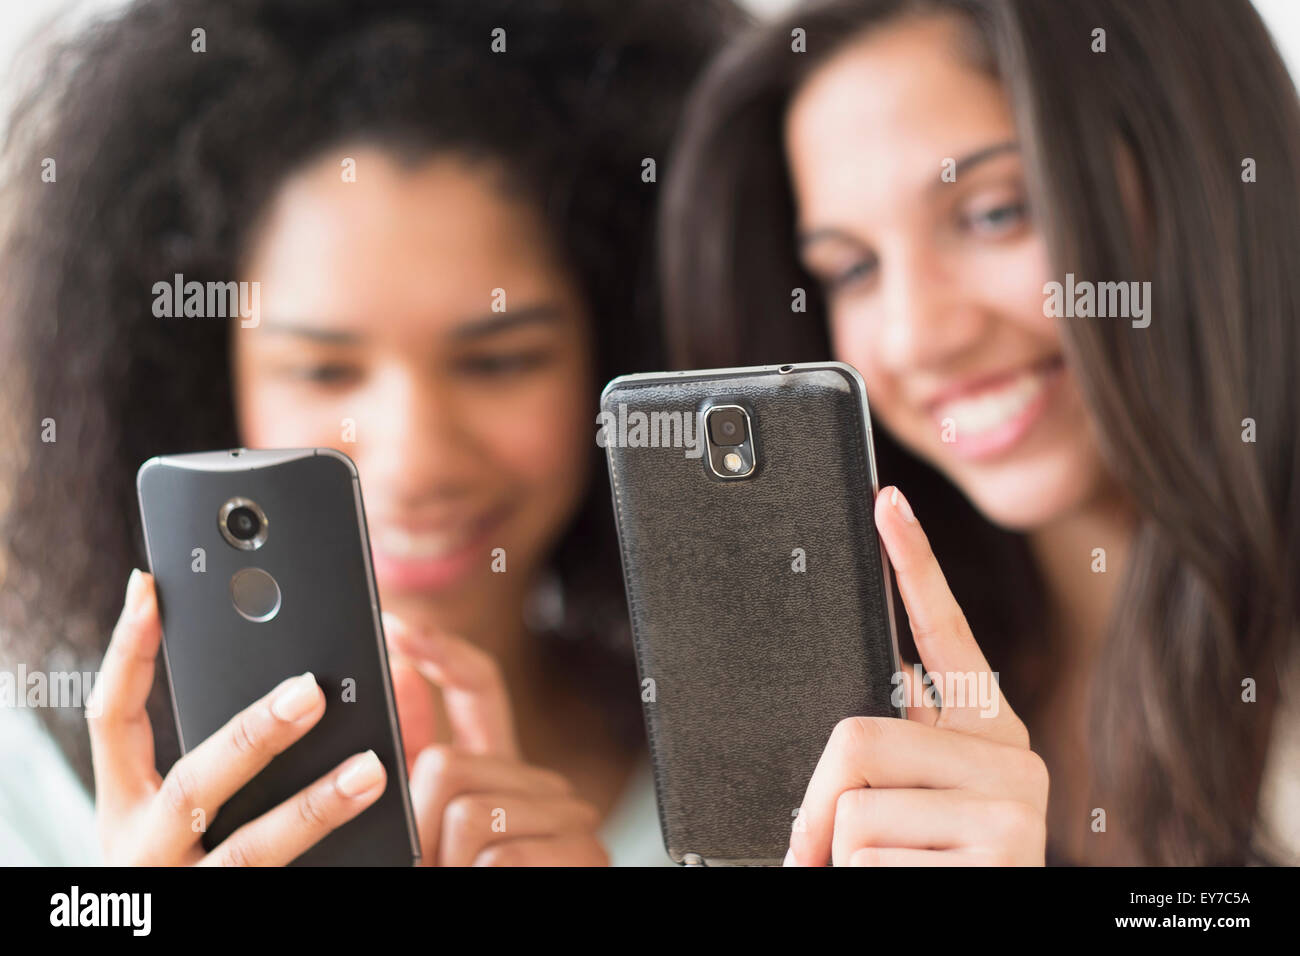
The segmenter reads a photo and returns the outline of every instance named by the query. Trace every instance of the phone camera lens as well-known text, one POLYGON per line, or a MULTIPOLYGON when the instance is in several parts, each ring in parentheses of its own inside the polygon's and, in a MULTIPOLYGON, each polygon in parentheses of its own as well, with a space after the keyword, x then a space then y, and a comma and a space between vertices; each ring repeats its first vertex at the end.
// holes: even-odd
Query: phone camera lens
POLYGON ((262 547, 267 538, 268 520, 261 508, 252 500, 240 497, 229 499, 222 507, 218 516, 218 527, 222 536, 229 545, 241 550, 251 551, 262 547))
POLYGON ((748 436, 743 412, 734 408, 725 408, 717 411, 709 416, 709 424, 710 436, 714 444, 721 446, 737 446, 743 444, 748 436))
POLYGON ((741 405, 729 404, 718 404, 707 409, 705 416, 708 446, 707 451, 709 468, 716 477, 727 479, 742 479, 752 477, 757 465, 756 434, 757 423, 751 422, 748 412, 741 405))
POLYGON ((227 527, 232 536, 242 541, 252 540, 260 529, 260 519, 251 509, 244 507, 237 507, 231 511, 227 519, 227 527))

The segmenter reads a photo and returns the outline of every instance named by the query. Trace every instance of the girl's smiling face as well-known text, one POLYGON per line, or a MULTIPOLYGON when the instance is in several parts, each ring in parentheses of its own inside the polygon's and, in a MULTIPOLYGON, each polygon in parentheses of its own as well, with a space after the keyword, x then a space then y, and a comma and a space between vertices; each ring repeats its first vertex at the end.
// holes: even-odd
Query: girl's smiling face
POLYGON ((396 610, 413 600, 440 610, 446 627, 478 619, 508 603, 544 557, 581 501, 591 459, 593 378, 589 318, 569 273, 560 265, 533 207, 508 195, 496 168, 438 156, 408 167, 380 150, 357 147, 337 152, 357 159, 357 181, 343 183, 337 155, 313 163, 284 184, 253 240, 243 277, 261 282, 263 319, 257 328, 232 330, 238 421, 245 444, 261 447, 329 446, 346 452, 359 465, 376 573, 384 604, 396 610), (494 550, 504 549, 507 574, 492 573, 494 550))
POLYGON ((1077 384, 1065 364, 1056 320, 1044 316, 1044 284, 1053 278, 1044 240, 1034 224, 1011 107, 999 82, 962 56, 962 24, 949 16, 902 19, 852 41, 812 73, 794 97, 786 118, 785 140, 796 200, 802 261, 825 289, 834 355, 859 369, 867 385, 873 415, 904 445, 947 475, 988 518, 1009 528, 1030 529, 1052 522, 1090 500, 1105 481, 1105 470, 1077 384))

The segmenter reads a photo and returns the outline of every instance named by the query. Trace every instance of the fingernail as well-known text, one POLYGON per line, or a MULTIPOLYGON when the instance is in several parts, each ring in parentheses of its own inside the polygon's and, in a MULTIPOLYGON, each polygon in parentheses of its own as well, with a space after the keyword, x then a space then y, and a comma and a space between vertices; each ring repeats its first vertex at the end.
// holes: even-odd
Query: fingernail
POLYGON ((125 598, 125 607, 129 615, 133 616, 139 611, 142 597, 142 572, 137 568, 133 568, 128 579, 128 583, 125 598))
POLYGON ((908 501, 901 493, 897 487, 893 487, 891 495, 891 505, 896 508, 909 523, 916 523, 916 519, 908 501))
POLYGON ((309 671, 295 678, 277 695, 272 704, 272 712, 279 719, 286 722, 294 722, 308 713, 318 701, 318 686, 313 674, 309 671))
POLYGON ((406 629, 401 619, 392 613, 387 611, 381 612, 381 620, 384 633, 386 639, 395 639, 397 636, 405 633, 406 629))
POLYGON ((782 867, 791 867, 796 865, 794 855, 792 849, 788 849, 783 861, 782 867))
POLYGON ((384 778, 384 768, 373 750, 368 750, 339 776, 337 783, 338 789, 345 795, 351 797, 359 796, 377 786, 384 778))

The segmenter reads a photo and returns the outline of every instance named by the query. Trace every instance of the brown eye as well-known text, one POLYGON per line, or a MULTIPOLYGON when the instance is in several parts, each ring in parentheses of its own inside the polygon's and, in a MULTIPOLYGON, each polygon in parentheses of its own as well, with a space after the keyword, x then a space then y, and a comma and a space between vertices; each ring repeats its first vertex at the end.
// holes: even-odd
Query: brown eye
POLYGON ((456 364, 457 369, 467 375, 483 377, 501 377, 528 372, 545 364, 550 358, 550 353, 541 351, 472 355, 463 357, 456 364))
POLYGON ((334 386, 348 383, 356 380, 359 376, 359 370, 354 367, 338 363, 325 363, 316 365, 305 366, 297 369, 292 372, 293 377, 313 384, 334 386))
POLYGON ((1012 234, 1021 228, 1028 220, 1028 207, 1025 202, 1020 201, 996 206, 980 212, 965 216, 965 225, 972 232, 978 235, 994 238, 1012 234))

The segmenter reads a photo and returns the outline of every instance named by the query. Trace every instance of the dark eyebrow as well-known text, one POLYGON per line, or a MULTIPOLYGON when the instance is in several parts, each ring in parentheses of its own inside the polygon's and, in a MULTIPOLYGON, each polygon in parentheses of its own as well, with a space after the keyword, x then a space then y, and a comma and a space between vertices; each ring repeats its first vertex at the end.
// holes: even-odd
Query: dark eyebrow
MULTIPOLYGON (((563 314, 557 306, 549 304, 538 304, 503 313, 492 313, 470 320, 455 327, 447 334, 455 341, 473 341, 522 326, 559 321, 563 314)), ((365 337, 356 331, 338 330, 267 319, 262 322, 263 330, 279 334, 294 335, 330 345, 356 345, 365 337)))
MULTIPOLYGON (((955 172, 959 180, 961 172, 969 172, 972 167, 1009 152, 1019 152, 1019 143, 1012 140, 989 145, 958 159, 955 165, 955 172)), ((823 227, 799 234, 797 241, 800 252, 809 245, 824 239, 833 239, 861 246, 862 242, 847 231, 834 227, 823 227)), ((931 189, 950 184, 936 178, 931 189)))
POLYGON ((1012 140, 990 145, 967 155, 958 160, 955 165, 955 173, 959 180, 961 172, 969 172, 970 168, 984 162, 1008 152, 1019 152, 1018 142, 1012 140))
POLYGON ((358 344, 363 337, 356 332, 345 330, 336 330, 267 319, 262 322, 262 331, 303 337, 327 344, 338 345, 358 344))
POLYGON ((473 341, 523 326, 558 322, 563 314, 557 306, 550 304, 536 304, 512 311, 497 313, 490 313, 462 324, 451 330, 449 337, 458 341, 473 341))

